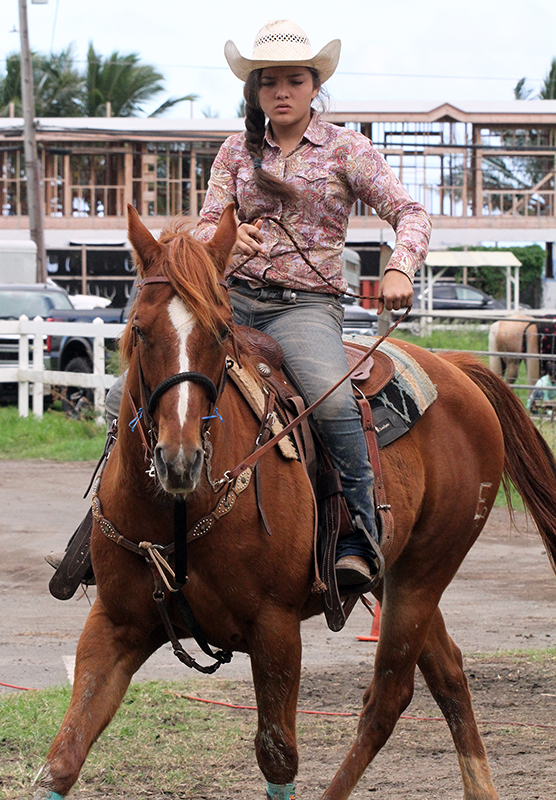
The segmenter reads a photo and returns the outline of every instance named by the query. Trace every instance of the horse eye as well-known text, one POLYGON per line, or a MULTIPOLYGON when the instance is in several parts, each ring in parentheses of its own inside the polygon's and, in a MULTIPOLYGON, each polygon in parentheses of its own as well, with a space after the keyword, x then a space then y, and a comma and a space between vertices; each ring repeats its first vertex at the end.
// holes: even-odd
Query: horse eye
POLYGON ((142 331, 139 326, 135 325, 133 327, 135 332, 142 342, 146 342, 147 340, 145 335, 142 331))
POLYGON ((219 338, 221 342, 222 343, 226 342, 230 335, 230 330, 227 326, 221 330, 219 334, 219 338))

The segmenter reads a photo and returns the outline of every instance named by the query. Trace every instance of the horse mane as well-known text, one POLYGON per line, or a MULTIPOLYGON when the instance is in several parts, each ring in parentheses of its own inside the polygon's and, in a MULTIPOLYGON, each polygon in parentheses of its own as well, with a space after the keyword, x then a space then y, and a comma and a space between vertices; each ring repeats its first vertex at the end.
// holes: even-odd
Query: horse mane
MULTIPOLYGON (((229 307, 224 299, 224 294, 219 282, 220 276, 204 244, 193 237, 190 231, 185 229, 183 220, 176 218, 161 233, 157 243, 163 246, 163 254, 158 263, 149 269, 149 276, 159 275, 167 278, 173 290, 195 316, 202 329, 208 334, 217 336, 224 326, 229 323, 229 307)), ((120 341, 120 353, 125 362, 129 361, 133 347, 133 323, 140 295, 139 291, 120 341)))

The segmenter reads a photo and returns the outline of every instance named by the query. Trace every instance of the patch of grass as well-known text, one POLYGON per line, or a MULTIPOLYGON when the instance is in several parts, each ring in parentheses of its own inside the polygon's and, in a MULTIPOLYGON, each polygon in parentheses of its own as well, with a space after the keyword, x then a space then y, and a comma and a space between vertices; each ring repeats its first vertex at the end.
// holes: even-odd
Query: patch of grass
POLYGON ((461 324, 461 330, 451 330, 447 331, 439 330, 434 330, 428 335, 422 337, 406 331, 395 330, 392 336, 393 339, 398 338, 427 349, 433 349, 475 351, 488 351, 488 331, 478 331, 469 325, 461 324))
MULTIPOLYGON (((101 791, 103 797, 162 797, 190 797, 194 788, 197 796, 203 796, 203 786, 220 786, 224 789, 241 783, 247 770, 257 771, 252 742, 255 733, 256 715, 250 711, 236 712, 214 706, 189 702, 179 695, 192 692, 192 681, 188 685, 168 682, 146 682, 132 685, 114 719, 91 750, 74 791, 76 796, 101 791)), ((71 689, 63 687, 0 697, 0 799, 5 800, 29 797, 31 782, 38 771, 57 732, 70 699, 71 689)), ((261 775, 261 793, 265 784, 261 775)))
POLYGON ((492 662, 493 660, 498 658, 507 659, 512 662, 526 661, 524 662, 539 664, 543 666, 550 666, 556 664, 556 647, 548 647, 544 649, 530 650, 521 649, 511 650, 511 649, 485 653, 476 652, 466 653, 466 657, 478 661, 492 662))
POLYGON ((19 417, 17 407, 0 407, 0 428, 2 432, 2 440, 0 448, 0 460, 17 459, 43 459, 59 461, 80 461, 97 460, 102 453, 106 437, 105 428, 89 420, 71 420, 63 412, 50 409, 45 411, 42 421, 31 416, 24 418, 19 417))

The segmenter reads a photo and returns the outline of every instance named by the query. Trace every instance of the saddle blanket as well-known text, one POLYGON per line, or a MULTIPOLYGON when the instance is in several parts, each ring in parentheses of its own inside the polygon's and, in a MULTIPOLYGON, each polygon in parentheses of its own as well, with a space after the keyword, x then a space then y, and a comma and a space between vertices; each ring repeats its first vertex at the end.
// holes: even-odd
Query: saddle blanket
MULTIPOLYGON (((436 388, 421 366, 405 351, 387 340, 376 348, 392 359, 395 369, 394 376, 390 382, 374 396, 369 399, 372 409, 379 447, 386 446, 410 430, 437 397, 436 388)), ((260 379, 256 379, 230 359, 228 373, 251 407, 258 419, 262 420, 265 404, 265 396, 261 388, 260 379)), ((377 340, 373 337, 352 334, 343 336, 345 343, 361 345, 368 349, 377 340)), ((295 459, 299 456, 290 437, 285 437, 277 444, 285 458, 295 459)), ((283 429, 281 424, 276 418, 272 425, 272 430, 275 435, 283 429)))
MULTIPOLYGON (((389 340, 385 340, 376 348, 392 358, 395 368, 394 377, 376 396, 370 399, 379 446, 383 447, 392 442, 411 429, 437 397, 437 390, 427 374, 412 356, 389 340)), ((343 336, 345 343, 358 344, 368 348, 374 344, 377 338, 354 334, 343 336)))

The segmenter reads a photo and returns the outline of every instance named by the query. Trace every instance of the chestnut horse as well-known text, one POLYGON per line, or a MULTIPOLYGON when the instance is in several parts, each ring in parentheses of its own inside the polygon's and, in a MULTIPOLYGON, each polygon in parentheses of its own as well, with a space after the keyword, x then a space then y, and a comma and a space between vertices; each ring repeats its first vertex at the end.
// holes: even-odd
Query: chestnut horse
MULTIPOLYGON (((515 383, 518 377, 519 367, 521 360, 518 356, 504 356, 505 353, 524 353, 538 354, 538 336, 534 318, 525 316, 521 314, 513 314, 502 320, 498 320, 489 327, 489 352, 499 354, 489 356, 490 369, 497 375, 511 384, 515 383)), ((540 364, 538 358, 526 358, 527 383, 533 387, 540 375, 540 364)))
MULTIPOLYGON (((35 800, 58 800, 71 790, 91 746, 116 713, 134 673, 169 637, 153 599, 153 572, 145 559, 114 541, 120 535, 134 546, 147 542, 165 546, 172 542, 174 496, 184 496, 189 526, 210 514, 223 496, 224 477, 250 453, 260 425, 231 380, 222 388, 233 317, 222 278, 237 234, 232 207, 225 211, 212 241, 204 246, 174 226, 156 242, 130 207, 129 230, 143 284, 121 346, 130 366, 121 409, 118 440, 104 468, 98 496, 103 510, 93 529, 92 556, 99 591, 78 644, 73 694, 60 730, 49 751, 35 800), (152 415, 154 469, 146 473, 144 451, 149 439, 140 410, 149 396, 152 415), (210 449, 202 436, 210 419, 210 449)), ((556 462, 511 390, 485 367, 463 353, 439 356, 400 342, 423 367, 438 389, 438 398, 409 433, 382 451, 384 478, 395 521, 394 541, 387 555, 385 579, 375 593, 383 609, 372 680, 364 696, 356 740, 323 796, 327 800, 346 799, 389 736, 412 697, 415 669, 418 665, 450 728, 460 763, 465 800, 493 800, 497 797, 474 715, 460 652, 448 634, 437 604, 484 525, 504 472, 516 484, 532 514, 553 564, 556 556, 556 462)), ((250 654, 258 711, 256 755, 271 797, 289 798, 297 768, 296 710, 301 658, 300 620, 319 611, 320 599, 313 594, 313 503, 301 464, 283 457, 276 446, 260 460, 260 498, 272 535, 261 521, 253 480, 237 498, 233 510, 216 521, 210 532, 189 546, 188 583, 181 589, 210 645, 250 654)), ((168 615, 180 638, 191 636, 171 592, 166 593, 168 615)))

